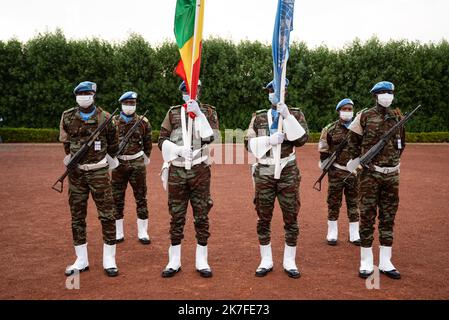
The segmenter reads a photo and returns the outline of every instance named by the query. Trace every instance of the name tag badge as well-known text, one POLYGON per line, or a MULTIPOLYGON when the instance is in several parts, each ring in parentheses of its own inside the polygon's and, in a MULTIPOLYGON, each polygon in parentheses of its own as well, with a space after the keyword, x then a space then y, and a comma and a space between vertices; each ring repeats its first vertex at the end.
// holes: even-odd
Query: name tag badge
POLYGON ((402 146, 401 139, 399 139, 397 140, 398 148, 398 149, 402 149, 402 146))
POLYGON ((101 141, 95 141, 94 144, 94 150, 97 151, 101 151, 101 141))

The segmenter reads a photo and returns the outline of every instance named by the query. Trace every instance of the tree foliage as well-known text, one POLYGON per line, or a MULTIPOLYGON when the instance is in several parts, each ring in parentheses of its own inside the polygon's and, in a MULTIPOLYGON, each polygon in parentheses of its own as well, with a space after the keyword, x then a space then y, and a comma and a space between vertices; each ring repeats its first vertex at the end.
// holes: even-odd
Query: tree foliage
MULTIPOLYGON (((172 73, 179 58, 178 50, 175 44, 167 42, 154 48, 139 35, 133 35, 124 43, 109 43, 98 39, 78 40, 67 40, 61 31, 39 35, 24 44, 15 39, 0 42, 0 113, 5 120, 4 125, 10 127, 57 128, 63 110, 76 106, 72 90, 80 81, 89 80, 98 83, 97 104, 111 111, 119 106, 118 98, 124 91, 131 90, 139 92, 139 110, 150 109, 150 119, 155 130, 159 127, 169 107, 182 102, 178 87, 181 80, 172 73)), ((373 100, 368 90, 378 81, 385 80, 392 81, 396 86, 394 107, 400 107, 405 113, 420 103, 424 106, 407 125, 409 131, 423 132, 438 131, 449 131, 449 44, 445 41, 435 44, 424 44, 406 41, 392 41, 384 44, 375 38, 363 43, 359 39, 339 50, 331 50, 323 46, 311 50, 303 43, 292 43, 287 73, 290 83, 286 100, 288 104, 302 109, 312 131, 318 131, 336 117, 335 106, 342 98, 349 97, 353 99, 357 110, 373 106, 373 100)), ((221 128, 247 128, 252 112, 269 106, 267 94, 262 88, 272 77, 271 46, 257 42, 243 41, 237 44, 224 39, 212 38, 204 41, 201 71, 203 84, 201 101, 217 106, 221 128)))

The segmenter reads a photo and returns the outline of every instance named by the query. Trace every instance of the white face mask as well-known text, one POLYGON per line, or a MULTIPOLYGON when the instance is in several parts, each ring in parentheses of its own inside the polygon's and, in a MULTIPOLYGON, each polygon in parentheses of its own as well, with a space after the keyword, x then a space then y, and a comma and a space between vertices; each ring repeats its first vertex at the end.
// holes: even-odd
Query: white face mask
POLYGON ((377 97, 378 104, 379 104, 384 107, 387 108, 392 104, 394 98, 394 94, 384 93, 382 94, 378 94, 377 97))
POLYGON ((136 105, 126 105, 122 104, 122 110, 124 114, 129 116, 130 115, 134 114, 136 109, 136 105))
POLYGON ((76 97, 76 101, 81 108, 86 108, 92 105, 94 101, 94 96, 92 95, 79 95, 77 96, 76 97))
POLYGON ((275 93, 273 92, 274 93, 269 93, 269 94, 268 98, 272 105, 276 105, 278 101, 277 100, 275 93))
POLYGON ((340 111, 340 117, 342 120, 346 122, 352 120, 353 116, 353 111, 340 111))
POLYGON ((190 99, 190 96, 187 94, 183 94, 182 96, 183 100, 187 103, 190 99))

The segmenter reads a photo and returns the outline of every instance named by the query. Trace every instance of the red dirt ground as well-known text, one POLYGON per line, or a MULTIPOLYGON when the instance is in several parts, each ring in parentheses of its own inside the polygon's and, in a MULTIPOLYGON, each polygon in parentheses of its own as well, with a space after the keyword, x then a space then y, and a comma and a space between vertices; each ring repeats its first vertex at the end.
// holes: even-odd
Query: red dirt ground
MULTIPOLYGON (((63 170, 61 145, 40 145, 0 144, 0 256, 0 299, 449 299, 449 145, 408 145, 403 158, 401 172, 400 206, 396 221, 393 262, 403 275, 402 281, 395 281, 380 275, 380 290, 367 290, 364 281, 358 278, 359 249, 346 241, 348 234, 348 221, 344 210, 340 220, 340 241, 336 247, 329 247, 325 241, 326 227, 326 192, 313 191, 312 184, 318 175, 316 146, 311 144, 297 150, 302 176, 301 187, 300 234, 297 262, 303 276, 299 280, 289 279, 282 269, 283 229, 279 206, 275 210, 272 231, 272 239, 275 270, 265 278, 255 278, 254 272, 259 262, 256 222, 257 218, 252 202, 253 190, 248 165, 214 165, 212 175, 212 193, 215 204, 210 215, 212 235, 209 244, 209 262, 215 274, 211 279, 201 279, 194 269, 195 241, 191 211, 189 211, 182 251, 183 271, 170 280, 161 278, 160 273, 167 263, 169 216, 167 206, 167 194, 163 191, 158 175, 161 165, 161 155, 158 149, 154 150, 148 172, 151 246, 144 246, 137 242, 135 206, 128 188, 125 224, 125 242, 118 245, 116 257, 121 276, 109 279, 103 272, 101 231, 95 208, 90 199, 88 217, 88 234, 90 271, 81 275, 80 290, 67 290, 65 284, 64 268, 74 262, 67 193, 58 194, 50 187, 63 170)), ((375 263, 378 255, 378 242, 377 237, 374 245, 375 263)))

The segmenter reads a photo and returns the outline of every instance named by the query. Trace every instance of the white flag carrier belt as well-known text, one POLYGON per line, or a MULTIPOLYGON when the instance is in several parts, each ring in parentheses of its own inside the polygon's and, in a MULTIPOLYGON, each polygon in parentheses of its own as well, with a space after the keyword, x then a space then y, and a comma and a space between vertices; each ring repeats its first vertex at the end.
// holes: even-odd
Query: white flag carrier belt
MULTIPOLYGON (((295 152, 292 152, 289 156, 280 159, 281 168, 283 169, 286 165, 287 163, 291 161, 296 160, 296 157, 295 152)), ((264 158, 258 159, 258 163, 264 165, 275 165, 275 159, 272 157, 268 157, 264 158)))
POLYGON ((132 155, 119 155, 117 158, 121 160, 128 161, 136 159, 144 155, 144 153, 145 152, 141 151, 137 153, 132 155))
MULTIPOLYGON (((208 159, 208 156, 207 155, 200 157, 196 159, 195 159, 191 162, 192 166, 194 166, 204 162, 208 159)), ((175 166, 178 167, 184 167, 185 165, 185 161, 183 160, 172 160, 170 164, 175 166)))
POLYGON ((105 157, 100 161, 96 163, 90 164, 86 164, 80 165, 79 163, 78 168, 81 170, 86 171, 90 171, 100 169, 108 166, 107 158, 105 157))

